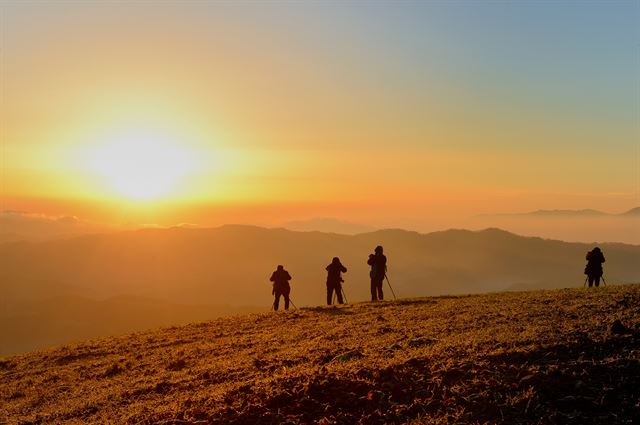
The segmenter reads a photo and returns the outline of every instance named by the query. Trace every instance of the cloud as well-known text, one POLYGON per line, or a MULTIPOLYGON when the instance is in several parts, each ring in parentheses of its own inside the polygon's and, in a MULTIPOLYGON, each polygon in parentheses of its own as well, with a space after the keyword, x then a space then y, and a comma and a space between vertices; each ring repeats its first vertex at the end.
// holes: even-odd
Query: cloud
POLYGON ((317 231, 330 233, 347 234, 355 234, 371 232, 377 230, 371 226, 343 221, 335 218, 327 217, 317 217, 306 220, 290 221, 282 226, 290 230, 301 231, 317 231))
POLYGON ((0 213, 0 242, 23 241, 40 241, 64 237, 73 236, 90 233, 99 233, 114 230, 108 226, 90 222, 81 219, 73 215, 49 215, 41 213, 13 210, 5 210, 0 213))
POLYGON ((181 223, 168 225, 164 225, 155 223, 146 223, 139 225, 141 226, 138 227, 148 229, 146 228, 155 229, 160 229, 183 228, 198 228, 201 226, 200 225, 192 223, 188 223, 184 222, 186 223, 181 223))

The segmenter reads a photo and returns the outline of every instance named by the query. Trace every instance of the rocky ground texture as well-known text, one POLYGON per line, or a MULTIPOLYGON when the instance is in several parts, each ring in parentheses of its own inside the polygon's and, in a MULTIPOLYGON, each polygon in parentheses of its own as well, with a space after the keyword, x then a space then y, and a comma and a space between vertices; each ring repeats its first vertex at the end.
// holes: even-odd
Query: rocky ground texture
POLYGON ((576 424, 594 423, 609 424, 640 423, 640 284, 592 289, 579 289, 412 299, 247 315, 84 342, 0 359, 0 423, 17 424, 63 423, 188 424, 228 423, 233 424, 317 423, 324 424, 362 423, 457 424, 505 423, 576 424))

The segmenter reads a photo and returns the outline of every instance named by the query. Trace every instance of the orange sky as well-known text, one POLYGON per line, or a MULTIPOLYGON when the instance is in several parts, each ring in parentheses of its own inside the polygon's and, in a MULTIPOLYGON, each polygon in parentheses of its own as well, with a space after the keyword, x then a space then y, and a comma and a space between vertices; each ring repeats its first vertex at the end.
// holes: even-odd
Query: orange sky
POLYGON ((574 10, 565 16, 550 6, 528 4, 529 11, 510 6, 498 23, 489 3, 475 13, 471 2, 464 7, 441 5, 372 5, 361 9, 352 4, 293 4, 173 3, 1 3, 1 209, 76 216, 112 223, 197 223, 205 225, 238 222, 269 224, 324 215, 380 226, 428 229, 457 225, 474 214, 561 208, 595 208, 616 213, 640 205, 639 65, 631 49, 639 34, 632 21, 638 9, 614 8, 604 15, 597 10, 574 10), (593 19, 612 31, 607 38, 597 38, 589 25, 593 19), (597 55, 582 45, 598 43, 597 55), (517 45, 518 39, 531 50, 524 52, 517 45), (560 39, 545 39, 557 29, 560 39))

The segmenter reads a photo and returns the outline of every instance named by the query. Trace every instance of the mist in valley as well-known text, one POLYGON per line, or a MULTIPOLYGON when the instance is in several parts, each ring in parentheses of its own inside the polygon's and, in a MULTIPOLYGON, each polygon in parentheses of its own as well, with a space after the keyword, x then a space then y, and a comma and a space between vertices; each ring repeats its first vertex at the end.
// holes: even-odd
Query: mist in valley
MULTIPOLYGON (((44 242, 15 242, 0 244, 0 284, 3 295, 0 321, 2 353, 11 353, 79 339, 200 320, 226 315, 270 310, 272 301, 270 275, 280 263, 292 274, 292 300, 298 307, 324 304, 326 267, 336 255, 348 269, 343 284, 349 303, 369 300, 369 267, 365 261, 376 245, 383 245, 388 259, 388 278, 397 296, 406 297, 581 286, 583 282, 584 255, 594 245, 520 236, 497 229, 479 231, 453 230, 423 234, 402 230, 383 230, 355 235, 270 229, 252 226, 228 225, 217 228, 203 229, 178 228, 141 230, 83 236, 44 242)), ((640 256, 640 246, 604 242, 601 246, 606 257, 605 276, 609 284, 639 282, 640 276, 637 261, 640 256)), ((385 282, 385 296, 391 299, 392 295, 385 282)))

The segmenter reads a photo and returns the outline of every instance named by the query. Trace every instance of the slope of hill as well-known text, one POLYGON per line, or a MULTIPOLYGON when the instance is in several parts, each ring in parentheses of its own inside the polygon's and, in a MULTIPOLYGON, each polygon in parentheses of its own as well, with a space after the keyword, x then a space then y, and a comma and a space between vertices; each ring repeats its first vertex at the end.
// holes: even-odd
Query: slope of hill
POLYGON ((633 208, 624 213, 620 214, 621 215, 623 216, 636 217, 640 216, 640 207, 635 207, 637 208, 633 208))
POLYGON ((58 423, 199 424, 216 423, 412 423, 446 424, 451 423, 632 423, 640 417, 640 284, 587 290, 580 289, 413 299, 250 315, 137 333, 0 359, 0 422, 13 424, 58 423), (617 318, 622 324, 611 326, 617 318))
POLYGON ((102 300, 94 300, 85 297, 63 295, 29 304, 6 307, 0 314, 0 355, 12 354, 64 343, 72 342, 94 337, 114 335, 152 327, 173 325, 211 319, 217 317, 254 312, 267 311, 268 308, 234 307, 226 305, 185 305, 154 299, 122 295, 102 300))

